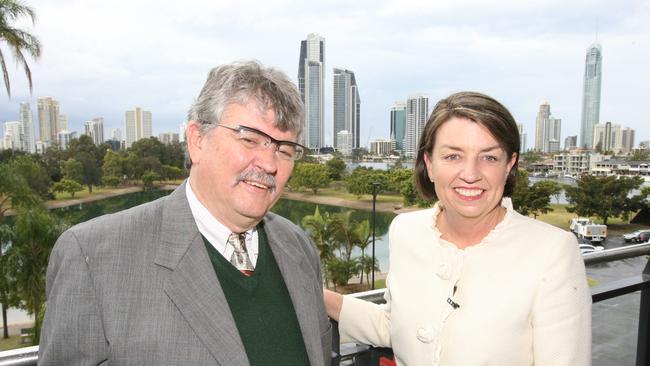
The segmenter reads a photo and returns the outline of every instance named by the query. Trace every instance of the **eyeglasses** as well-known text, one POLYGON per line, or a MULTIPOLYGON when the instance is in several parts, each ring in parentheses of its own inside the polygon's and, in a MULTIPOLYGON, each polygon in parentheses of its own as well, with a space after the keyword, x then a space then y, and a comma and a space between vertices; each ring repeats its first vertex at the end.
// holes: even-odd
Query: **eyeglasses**
POLYGON ((273 145, 275 146, 275 155, 282 159, 289 161, 295 161, 301 158, 307 148, 297 143, 289 141, 278 140, 259 130, 249 127, 240 125, 234 126, 230 126, 219 124, 216 126, 225 128, 235 132, 238 140, 247 148, 253 150, 264 150, 273 145))

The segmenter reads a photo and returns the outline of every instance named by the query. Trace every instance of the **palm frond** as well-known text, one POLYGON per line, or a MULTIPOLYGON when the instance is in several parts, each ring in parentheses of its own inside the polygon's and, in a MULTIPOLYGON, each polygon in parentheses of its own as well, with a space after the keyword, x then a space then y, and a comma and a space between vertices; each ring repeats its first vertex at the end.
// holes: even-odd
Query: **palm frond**
POLYGON ((9 77, 4 58, 4 56, 1 49, 0 50, 0 63, 2 70, 3 75, 6 88, 9 98, 11 97, 10 84, 9 77))

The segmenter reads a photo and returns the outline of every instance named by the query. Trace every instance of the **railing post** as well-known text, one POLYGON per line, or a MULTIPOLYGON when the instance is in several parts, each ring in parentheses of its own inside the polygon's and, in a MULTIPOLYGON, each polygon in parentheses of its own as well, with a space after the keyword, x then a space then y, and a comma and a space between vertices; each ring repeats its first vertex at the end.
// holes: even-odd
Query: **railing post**
POLYGON ((340 346, 340 336, 338 326, 338 322, 334 320, 330 319, 332 339, 331 338, 332 343, 331 345, 332 351, 331 366, 339 366, 341 361, 340 346))
MULTIPOLYGON (((637 360, 636 365, 641 366, 650 365, 650 356, 648 352, 650 348, 650 289, 644 289, 641 290, 641 297, 639 311, 639 325, 638 332, 637 355, 637 360)), ((650 274, 650 259, 644 269, 643 274, 650 274)))

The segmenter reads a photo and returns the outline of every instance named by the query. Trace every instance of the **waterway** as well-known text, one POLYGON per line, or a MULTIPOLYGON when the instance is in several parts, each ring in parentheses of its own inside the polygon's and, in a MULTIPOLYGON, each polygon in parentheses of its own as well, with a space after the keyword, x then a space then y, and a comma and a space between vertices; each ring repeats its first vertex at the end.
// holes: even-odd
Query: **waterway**
MULTIPOLYGON (((613 299, 593 305, 593 365, 623 365, 634 364, 636 349, 636 335, 638 324, 639 292, 613 299)), ((135 193, 55 210, 53 212, 71 225, 105 214, 112 213, 158 198, 170 193, 170 191, 152 191, 135 193)), ((647 258, 633 258, 587 267, 587 274, 600 283, 604 283, 639 274, 647 262, 647 258)), ((376 212, 376 229, 375 252, 382 272, 389 271, 387 233, 389 225, 395 215, 391 213, 376 212)), ((314 213, 317 204, 287 200, 280 200, 272 210, 299 225, 303 217, 314 213)), ((321 213, 328 212, 333 213, 351 210, 353 220, 372 220, 372 211, 355 210, 329 205, 318 205, 321 213)), ((9 324, 30 322, 31 318, 18 309, 9 309, 9 324)), ((609 237, 604 244, 607 249, 624 245, 622 237, 609 237)), ((372 252, 370 246, 365 254, 372 252)))

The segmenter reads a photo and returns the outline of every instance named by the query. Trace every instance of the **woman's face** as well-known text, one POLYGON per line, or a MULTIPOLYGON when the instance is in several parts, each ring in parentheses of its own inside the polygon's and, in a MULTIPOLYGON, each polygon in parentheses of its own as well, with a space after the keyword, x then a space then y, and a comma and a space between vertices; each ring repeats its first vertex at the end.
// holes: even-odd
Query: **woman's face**
POLYGON ((454 117, 441 125, 436 134, 435 143, 430 155, 425 154, 424 158, 428 174, 435 186, 436 195, 443 205, 447 214, 458 218, 479 219, 484 218, 490 214, 500 203, 508 175, 515 162, 516 155, 508 156, 496 140, 485 127, 468 119, 454 117))

